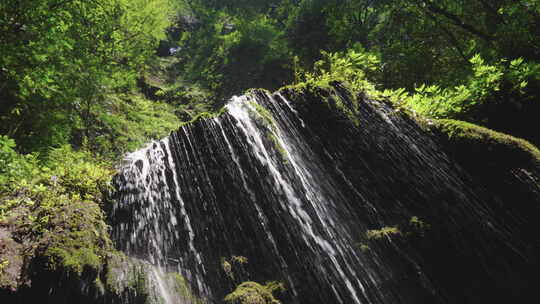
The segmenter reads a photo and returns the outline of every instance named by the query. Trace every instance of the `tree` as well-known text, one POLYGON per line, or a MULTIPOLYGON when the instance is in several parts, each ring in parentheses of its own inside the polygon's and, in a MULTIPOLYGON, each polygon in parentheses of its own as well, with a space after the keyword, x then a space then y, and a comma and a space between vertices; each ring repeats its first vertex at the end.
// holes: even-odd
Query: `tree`
POLYGON ((89 129, 93 107, 103 102, 102 92, 129 86, 154 50, 157 41, 163 37, 164 30, 168 23, 168 0, 91 0, 5 0, 0 5, 0 17, 3 21, 0 26, 0 42, 2 49, 0 56, 0 78, 4 84, 0 89, 4 104, 0 110, 1 132, 16 138, 23 147, 57 145, 69 141, 73 128, 89 129))

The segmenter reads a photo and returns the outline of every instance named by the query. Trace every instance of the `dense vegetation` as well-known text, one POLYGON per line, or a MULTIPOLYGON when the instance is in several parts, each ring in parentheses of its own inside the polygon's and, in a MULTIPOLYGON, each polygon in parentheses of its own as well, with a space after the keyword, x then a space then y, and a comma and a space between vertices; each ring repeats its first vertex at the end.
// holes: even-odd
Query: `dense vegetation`
MULTIPOLYGON (((204 112, 218 110, 229 97, 252 87, 274 90, 286 85, 301 89, 341 81, 350 88, 376 98, 384 98, 426 117, 463 120, 526 139, 538 146, 540 142, 537 119, 540 112, 540 2, 536 0, 251 0, 2 0, 0 6, 0 230, 4 247, 0 247, 0 289, 14 289, 32 279, 19 273, 29 268, 15 256, 24 251, 30 257, 39 257, 51 269, 77 276, 89 271, 98 272, 111 245, 104 222, 103 195, 114 172, 112 164, 119 156, 167 133, 204 112), (58 228, 72 231, 66 239, 61 239, 58 228), (81 243, 93 245, 83 250, 81 243), (73 217, 68 221, 59 214, 73 217), (81 216, 92 220, 77 221, 81 216)), ((261 286, 248 284, 242 287, 250 293, 261 286)), ((233 302, 245 296, 238 292, 227 300, 233 302)), ((450 128, 452 120, 445 120, 440 129, 450 128)), ((528 143, 518 141, 532 151, 538 151, 528 143)), ((271 292, 260 296, 273 300, 271 292)))
POLYGON ((68 280, 72 287, 82 284, 97 288, 98 276, 104 274, 106 256, 114 251, 109 236, 104 214, 104 196, 110 186, 109 180, 114 172, 110 161, 123 152, 137 148, 152 138, 163 136, 180 124, 170 106, 162 102, 153 102, 143 98, 135 82, 153 59, 155 49, 170 23, 172 8, 167 0, 123 0, 67 1, 43 0, 13 1, 9 0, 0 2, 0 103, 0 293, 11 292, 26 286, 49 289, 48 285, 68 280))
MULTIPOLYGON (((9 1, 0 3, 1 26, 0 39, 2 46, 0 79, 2 84, 0 91, 2 106, 0 110, 0 132, 16 139, 23 152, 44 151, 48 148, 70 143, 78 147, 87 144, 94 146, 101 144, 111 134, 120 137, 132 130, 124 118, 129 114, 132 121, 146 115, 150 109, 155 110, 151 115, 162 115, 167 110, 153 104, 145 104, 131 95, 136 79, 152 57, 157 42, 164 37, 164 30, 169 24, 168 0, 144 1, 140 0, 128 1, 123 0, 69 1, 42 0, 34 1, 9 1)), ((136 138, 138 134, 127 135, 136 138)))
POLYGON ((538 110, 540 43, 540 4, 537 0, 457 1, 409 0, 405 1, 339 0, 210 1, 204 0, 120 0, 72 1, 40 0, 36 1, 3 1, 0 7, 2 53, 0 57, 1 101, 0 132, 16 140, 21 152, 45 152, 48 148, 68 144, 108 156, 114 156, 137 147, 149 139, 159 137, 202 112, 216 110, 229 97, 252 87, 273 89, 319 77, 373 82, 371 90, 383 91, 416 111, 432 117, 462 119, 538 141, 529 126, 538 110))
POLYGON ((205 92, 203 102, 210 98, 217 106, 229 96, 251 87, 261 87, 272 90, 284 85, 304 81, 315 74, 336 79, 353 77, 358 85, 361 79, 373 83, 378 91, 393 90, 386 93, 416 111, 432 117, 462 119, 527 138, 538 144, 539 139, 531 127, 538 112, 540 41, 540 3, 536 1, 483 0, 463 1, 449 0, 441 1, 419 0, 395 1, 346 0, 220 1, 185 1, 164 45, 175 48, 178 62, 173 68, 186 89, 205 92))

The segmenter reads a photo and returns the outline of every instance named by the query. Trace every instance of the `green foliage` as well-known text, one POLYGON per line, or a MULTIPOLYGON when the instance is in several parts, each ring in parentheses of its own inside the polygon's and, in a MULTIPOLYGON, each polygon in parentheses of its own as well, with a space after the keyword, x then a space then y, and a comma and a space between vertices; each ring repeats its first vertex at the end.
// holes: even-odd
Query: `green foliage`
POLYGON ((209 101, 214 97, 209 91, 202 88, 196 84, 187 84, 180 82, 167 87, 161 88, 156 92, 156 97, 161 101, 172 106, 174 110, 174 114, 178 117, 180 121, 184 122, 192 120, 201 113, 206 112, 210 112, 214 109, 214 105, 209 101))
POLYGON ((320 59, 320 50, 331 51, 337 50, 328 46, 334 43, 329 33, 331 30, 327 24, 328 13, 325 8, 331 2, 316 0, 304 0, 302 1, 282 1, 278 17, 284 25, 284 33, 286 40, 286 44, 298 59, 298 63, 302 66, 307 67, 311 66, 314 62, 320 59))
POLYGON ((43 169, 46 174, 51 176, 53 186, 59 186, 65 188, 65 192, 70 192, 79 197, 85 200, 101 201, 103 193, 109 191, 111 175, 115 172, 111 169, 111 165, 105 161, 96 160, 95 156, 87 151, 74 151, 68 144, 59 148, 53 149, 49 152, 46 158, 46 163, 47 169, 43 169))
MULTIPOLYGON (((199 113, 217 110, 225 99, 250 87, 263 87, 272 90, 293 81, 326 86, 334 80, 345 81, 350 88, 377 94, 371 82, 387 89, 387 95, 402 97, 409 94, 407 105, 418 111, 435 117, 456 118, 479 122, 490 120, 486 125, 514 132, 499 118, 487 117, 486 112, 496 112, 490 104, 507 103, 518 109, 525 102, 524 111, 531 111, 531 104, 538 94, 538 4, 534 1, 470 1, 465 5, 452 0, 437 1, 417 0, 396 1, 344 0, 203 1, 133 0, 61 1, 43 0, 22 2, 9 0, 0 4, 0 14, 6 22, 0 26, 0 41, 4 47, 0 60, 2 86, 0 96, 7 104, 0 110, 1 132, 17 140, 20 150, 45 152, 48 147, 72 143, 79 147, 86 139, 99 153, 116 155, 157 134, 135 134, 133 124, 125 117, 110 117, 129 100, 135 79, 142 75, 152 83, 156 70, 147 66, 159 39, 166 39, 165 44, 177 48, 173 65, 157 70, 157 74, 167 71, 166 83, 158 84, 154 99, 173 105, 174 109, 159 106, 159 112, 175 113, 182 121, 189 121, 199 113), (110 143, 117 134, 122 139, 118 148, 110 143), (172 27, 164 31, 174 17, 172 27)), ((521 136, 524 132, 521 125, 516 132, 521 136)))
POLYGON ((217 111, 213 112, 203 112, 199 113, 195 116, 189 121, 183 122, 182 121, 181 126, 192 124, 200 120, 201 119, 209 119, 217 117, 221 115, 227 111, 227 108, 223 107, 217 111))
POLYGON ((6 136, 1 135, 0 138, 0 194, 6 191, 13 189, 15 183, 22 180, 28 180, 32 179, 32 176, 39 172, 37 169, 37 155, 33 154, 21 155, 15 151, 16 145, 14 140, 6 136))
POLYGON ((103 193, 107 191, 110 186, 110 178, 114 172, 109 163, 97 160, 91 153, 84 151, 73 151, 69 145, 51 150, 45 157, 43 163, 39 163, 35 157, 24 156, 17 153, 13 154, 11 161, 5 162, 5 167, 17 169, 16 174, 8 172, 1 175, 1 181, 7 181, 0 184, 0 219, 4 219, 9 216, 11 211, 17 208, 28 208, 30 223, 33 230, 40 233, 47 229, 49 219, 56 209, 66 201, 76 201, 101 202, 103 193), (20 170, 21 166, 25 170, 20 170))
POLYGON ((329 87, 331 82, 339 81, 345 83, 350 88, 355 91, 375 91, 373 84, 367 80, 373 80, 379 69, 380 62, 376 55, 370 53, 365 51, 357 44, 356 48, 349 49, 345 52, 330 53, 325 51, 321 52, 323 58, 315 62, 313 68, 313 72, 305 72, 303 77, 306 83, 321 87, 329 87))
POLYGON ((537 143, 537 137, 526 130, 526 120, 530 124, 538 107, 533 104, 540 90, 538 78, 539 44, 537 26, 539 15, 536 2, 498 0, 490 2, 474 0, 464 5, 453 0, 438 1, 418 0, 397 1, 338 0, 282 0, 262 5, 257 1, 250 4, 241 2, 219 4, 212 2, 197 1, 189 12, 199 20, 196 27, 181 27, 183 37, 179 43, 183 51, 178 54, 185 68, 181 74, 220 97, 227 97, 250 86, 274 88, 268 81, 276 75, 287 81, 326 87, 333 81, 341 81, 354 90, 366 92, 373 97, 387 97, 401 103, 405 98, 407 107, 432 117, 463 119, 530 138, 537 143), (498 113, 514 113, 506 120, 498 113), (280 58, 279 64, 273 63, 269 70, 266 63, 277 62, 273 58, 280 58), (381 92, 375 89, 373 83, 377 84, 381 92))
POLYGON ((304 80, 292 86, 293 88, 302 90, 306 89, 311 91, 327 101, 330 107, 334 108, 346 115, 349 120, 357 127, 361 124, 358 118, 359 105, 356 99, 359 94, 364 94, 373 98, 377 98, 381 96, 381 92, 377 90, 372 81, 378 77, 380 69, 380 63, 376 55, 367 52, 358 45, 353 48, 349 49, 345 52, 330 53, 323 51, 321 53, 323 58, 315 63, 311 71, 301 70, 295 72, 297 79, 304 80), (342 96, 334 91, 334 85, 339 82, 351 91, 352 95, 348 96, 342 96))
POLYGON ((0 3, 0 15, 3 22, 0 26, 0 42, 3 47, 0 57, 0 78, 4 84, 0 91, 5 104, 0 111, 0 132, 14 137, 25 151, 45 150, 50 146, 58 146, 67 143, 76 136, 90 136, 88 129, 94 124, 92 112, 101 110, 107 100, 103 97, 108 93, 124 89, 133 85, 138 72, 153 53, 158 40, 164 37, 164 29, 168 24, 168 0, 156 0, 148 1, 138 0, 54 1, 50 0, 22 1, 7 0, 0 3))
POLYGON ((131 94, 116 94, 108 96, 109 104, 107 108, 94 113, 96 117, 96 124, 91 127, 93 134, 91 142, 88 144, 90 149, 103 155, 113 158, 129 151, 133 151, 141 147, 146 143, 153 139, 158 139, 166 136, 172 131, 177 129, 180 125, 180 121, 174 113, 174 107, 164 102, 148 100, 137 94, 129 93, 131 94))
POLYGON ((274 297, 273 292, 285 290, 283 284, 278 282, 269 282, 264 285, 254 282, 248 281, 242 283, 231 293, 226 296, 224 300, 228 303, 241 304, 277 304, 282 303, 274 297))
MULTIPOLYGON (((180 60, 178 66, 184 79, 210 91, 214 94, 213 103, 218 104, 224 98, 228 98, 232 95, 240 93, 251 87, 262 87, 270 89, 276 89, 289 81, 292 77, 290 56, 284 42, 278 24, 266 14, 256 13, 245 14, 237 10, 224 9, 218 10, 210 3, 204 2, 193 8, 194 12, 200 20, 201 24, 194 30, 187 30, 183 32, 182 37, 178 43, 182 51, 176 55, 180 60)), ((247 6, 235 5, 236 8, 243 8, 247 6)))
POLYGON ((523 103, 528 102, 531 97, 528 91, 530 82, 538 82, 540 78, 540 65, 525 63, 522 57, 509 62, 504 59, 494 65, 488 64, 477 54, 471 60, 473 74, 465 84, 452 88, 442 88, 438 86, 427 86, 423 85, 416 89, 416 93, 405 99, 406 104, 414 110, 426 116, 437 118, 452 118, 470 120, 474 121, 478 112, 482 112, 486 103, 496 103, 499 95, 503 95, 509 100, 505 102, 518 102, 523 103))

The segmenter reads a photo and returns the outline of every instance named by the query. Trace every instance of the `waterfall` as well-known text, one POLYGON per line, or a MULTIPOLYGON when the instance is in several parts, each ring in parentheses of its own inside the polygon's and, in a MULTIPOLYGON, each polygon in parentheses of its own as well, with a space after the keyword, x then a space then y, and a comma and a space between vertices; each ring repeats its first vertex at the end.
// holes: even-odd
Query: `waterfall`
POLYGON ((528 264, 516 235, 511 216, 504 220, 489 207, 499 200, 453 162, 436 141, 414 122, 385 103, 360 99, 357 114, 360 122, 357 127, 331 105, 339 104, 351 107, 352 98, 338 89, 327 99, 285 91, 273 94, 257 91, 231 100, 222 115, 186 125, 169 136, 127 156, 115 181, 117 197, 111 213, 113 237, 121 250, 130 256, 152 263, 163 303, 222 303, 224 297, 243 281, 281 281, 287 290, 280 296, 287 303, 473 303, 492 290, 493 299, 520 296, 511 286, 493 292, 528 264), (191 291, 180 295, 171 285, 170 275, 181 275, 191 291))

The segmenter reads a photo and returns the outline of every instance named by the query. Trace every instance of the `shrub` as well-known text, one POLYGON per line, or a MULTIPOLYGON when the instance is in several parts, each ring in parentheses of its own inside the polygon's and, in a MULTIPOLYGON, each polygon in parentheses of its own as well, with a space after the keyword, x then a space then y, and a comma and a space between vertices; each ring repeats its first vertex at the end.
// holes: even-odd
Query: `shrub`
POLYGON ((337 81, 345 83, 348 87, 355 91, 360 91, 375 92, 375 87, 370 81, 372 81, 379 76, 379 59, 375 54, 367 52, 357 45, 355 47, 343 52, 329 53, 331 52, 321 51, 322 59, 315 62, 312 71, 296 71, 295 74, 299 75, 299 79, 303 80, 306 84, 321 87, 329 87, 331 83, 337 81))
POLYGON ((486 106, 497 106, 497 103, 524 103, 535 97, 534 86, 530 84, 540 81, 540 64, 527 63, 521 58, 516 59, 509 62, 505 59, 493 64, 487 63, 477 54, 470 61, 472 65, 473 73, 466 82, 462 85, 451 88, 444 88, 437 85, 422 85, 416 89, 415 93, 405 98, 405 104, 412 109, 421 114, 435 118, 448 118, 479 122, 487 118, 489 112, 485 110, 486 106))
POLYGON ((22 155, 16 152, 16 144, 14 140, 6 136, 1 135, 0 138, 0 194, 4 193, 12 189, 13 187, 18 181, 31 179, 38 171, 38 165, 37 154, 22 155))

